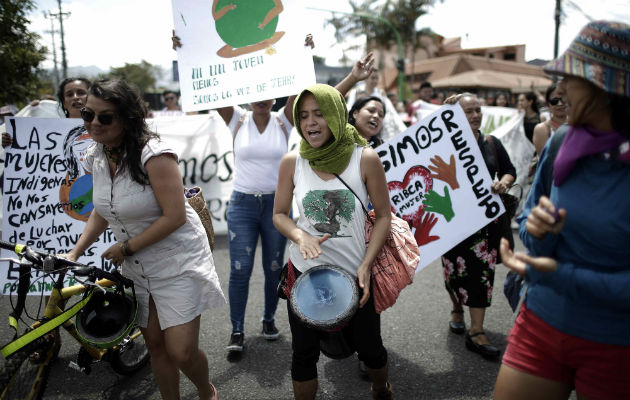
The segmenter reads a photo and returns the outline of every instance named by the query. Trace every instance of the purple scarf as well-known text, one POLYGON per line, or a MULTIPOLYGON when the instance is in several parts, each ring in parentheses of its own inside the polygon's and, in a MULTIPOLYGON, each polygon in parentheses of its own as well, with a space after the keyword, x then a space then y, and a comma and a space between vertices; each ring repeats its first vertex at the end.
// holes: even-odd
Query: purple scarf
POLYGON ((618 159, 628 163, 628 139, 619 132, 615 131, 599 131, 589 127, 580 126, 578 127, 570 126, 556 157, 554 164, 554 185, 559 186, 568 177, 578 160, 586 156, 597 154, 619 149, 620 153, 618 159))

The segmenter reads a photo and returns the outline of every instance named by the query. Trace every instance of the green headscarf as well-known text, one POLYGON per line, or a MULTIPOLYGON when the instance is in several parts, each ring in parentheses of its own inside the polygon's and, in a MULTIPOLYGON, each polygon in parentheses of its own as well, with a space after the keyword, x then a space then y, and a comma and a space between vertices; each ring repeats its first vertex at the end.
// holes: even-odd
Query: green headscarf
POLYGON ((294 103, 293 114, 296 128, 302 139, 300 145, 300 156, 308 161, 312 168, 321 171, 340 174, 349 163, 356 142, 361 146, 367 146, 366 140, 360 136, 355 128, 347 123, 348 115, 345 99, 335 88, 324 84, 316 84, 304 90, 298 95, 294 103), (313 148, 304 137, 300 127, 299 109, 302 97, 309 93, 314 96, 333 136, 333 141, 319 148, 313 148))

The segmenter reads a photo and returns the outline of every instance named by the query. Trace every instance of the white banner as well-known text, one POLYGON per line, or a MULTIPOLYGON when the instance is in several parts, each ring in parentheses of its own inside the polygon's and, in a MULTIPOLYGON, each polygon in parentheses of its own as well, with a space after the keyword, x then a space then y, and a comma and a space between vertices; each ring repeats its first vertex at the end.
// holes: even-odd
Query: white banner
POLYGON ((172 0, 175 34, 181 38, 182 47, 177 49, 182 106, 185 111, 204 110, 276 98, 295 94, 316 82, 310 47, 304 47, 305 33, 301 26, 303 6, 298 0, 260 0, 254 1, 232 0, 172 0))
MULTIPOLYGON (((4 176, 2 239, 9 241, 26 244, 36 249, 51 252, 66 252, 72 249, 83 230, 92 208, 92 177, 84 171, 83 164, 85 151, 92 142, 83 125, 83 121, 76 119, 44 118, 10 118, 7 123, 7 131, 14 139, 12 145, 6 149, 4 176)), ((109 270, 113 266, 99 257, 103 251, 116 241, 109 229, 87 251, 80 261, 109 270)), ((5 262, 0 274, 0 284, 3 294, 8 293, 12 284, 18 277, 18 266, 5 262)), ((42 287, 49 293, 53 282, 49 279, 42 279, 38 273, 33 275, 30 293, 36 295, 41 293, 42 287)), ((3 250, 2 257, 15 257, 13 253, 3 250)), ((66 277, 67 284, 72 284, 72 277, 66 277)))
POLYGON ((418 271, 425 267, 460 242, 496 218, 505 211, 499 196, 491 193, 492 181, 476 141, 461 107, 445 105, 376 149, 385 168, 392 210, 411 225, 418 243, 421 247, 421 259, 418 271))

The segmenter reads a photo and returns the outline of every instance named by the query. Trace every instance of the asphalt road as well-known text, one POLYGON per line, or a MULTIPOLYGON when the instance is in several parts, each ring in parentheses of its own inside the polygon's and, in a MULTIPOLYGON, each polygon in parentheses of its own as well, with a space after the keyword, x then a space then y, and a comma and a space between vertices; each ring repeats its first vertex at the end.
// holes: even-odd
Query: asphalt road
MULTIPOLYGON (((440 262, 434 262, 416 275, 415 282, 403 291, 396 305, 382 314, 382 337, 389 354, 390 366, 390 381, 397 399, 491 399, 500 362, 490 362, 465 349, 463 336, 449 333, 448 323, 451 304, 444 287, 440 262)), ((241 358, 227 359, 225 349, 231 330, 228 306, 206 312, 201 321, 200 347, 208 354, 211 380, 217 388, 220 400, 253 399, 292 399, 290 371, 291 347, 285 300, 280 300, 276 321, 282 337, 276 342, 267 342, 261 337, 262 293, 263 276, 258 247, 255 270, 252 276, 246 318, 246 350, 241 358)), ((62 350, 51 374, 44 399, 104 400, 109 399, 161 399, 148 366, 132 377, 122 377, 113 372, 107 363, 94 364, 91 375, 85 375, 67 367, 68 363, 76 358, 79 346, 64 332, 62 350)), ((356 355, 343 360, 332 360, 321 354, 318 366, 319 384, 318 399, 369 399, 370 383, 359 379, 356 355)), ((485 327, 489 340, 503 351, 507 344, 506 339, 513 322, 513 315, 502 291, 506 268, 499 264, 496 272, 493 303, 486 313, 485 327)), ((226 236, 218 236, 215 250, 215 261, 223 289, 227 296, 229 266, 226 236)), ((194 386, 182 375, 181 384, 181 399, 198 399, 194 386)), ((0 315, 7 315, 9 307, 7 297, 0 299, 0 315)), ((7 338, 7 326, 3 323, 0 334, 7 338)), ((522 243, 517 239, 517 249, 522 249, 522 243)))

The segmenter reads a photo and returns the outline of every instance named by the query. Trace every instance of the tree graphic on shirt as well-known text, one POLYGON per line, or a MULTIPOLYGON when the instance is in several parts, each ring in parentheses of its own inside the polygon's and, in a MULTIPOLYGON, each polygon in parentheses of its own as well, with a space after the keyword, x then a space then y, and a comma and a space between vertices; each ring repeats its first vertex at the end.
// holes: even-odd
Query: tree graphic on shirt
POLYGON ((305 217, 312 221, 315 229, 323 234, 327 233, 334 237, 341 237, 341 220, 351 221, 355 205, 354 196, 349 190, 334 190, 330 191, 322 190, 314 190, 308 192, 302 201, 304 210, 305 217))

